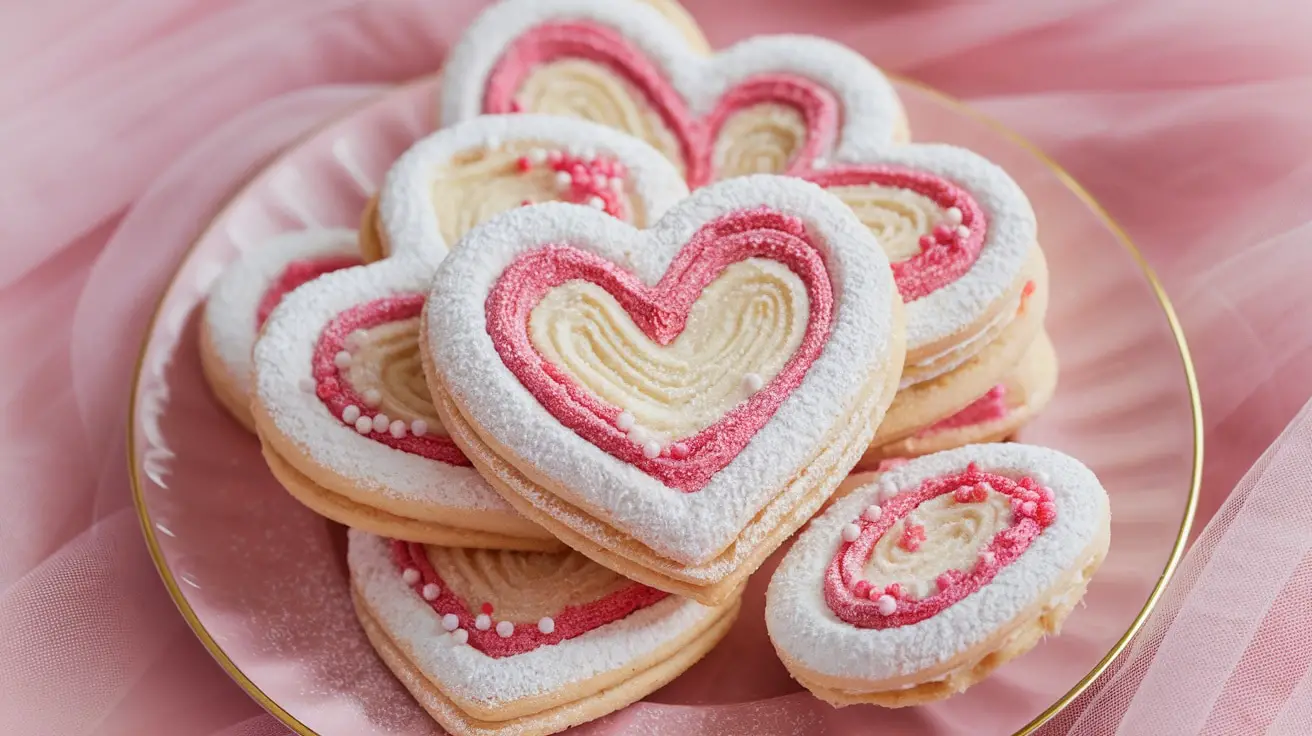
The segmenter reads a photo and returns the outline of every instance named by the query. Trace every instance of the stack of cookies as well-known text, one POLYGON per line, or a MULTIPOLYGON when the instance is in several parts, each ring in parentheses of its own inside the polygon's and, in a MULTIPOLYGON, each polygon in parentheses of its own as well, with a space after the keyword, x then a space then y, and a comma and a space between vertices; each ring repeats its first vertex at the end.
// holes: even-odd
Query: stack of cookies
POLYGON ((356 232, 288 234, 229 267, 208 303, 202 341, 206 374, 224 406, 258 434, 269 469, 309 509, 350 527, 349 564, 357 615, 382 659, 442 726, 455 734, 549 734, 626 706, 672 680, 713 647, 733 624, 747 577, 835 497, 854 467, 871 466, 798 540, 771 585, 766 620, 781 658, 801 684, 833 704, 909 705, 956 694, 1060 625, 1107 549, 1107 495, 1077 461, 1041 447, 972 444, 1005 439, 1042 408, 1055 388, 1056 360, 1042 327, 1049 287, 1032 208, 1006 172, 967 149, 914 143, 893 87, 865 58, 828 40, 798 36, 753 38, 712 55, 691 19, 669 0, 505 0, 478 17, 443 69, 439 127, 396 160, 356 232))

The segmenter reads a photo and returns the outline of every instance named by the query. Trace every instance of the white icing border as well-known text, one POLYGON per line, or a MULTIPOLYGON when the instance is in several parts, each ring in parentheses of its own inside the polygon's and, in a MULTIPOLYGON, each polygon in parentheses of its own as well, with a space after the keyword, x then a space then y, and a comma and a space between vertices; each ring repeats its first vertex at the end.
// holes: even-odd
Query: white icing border
POLYGON ((835 150, 821 154, 843 156, 863 145, 890 143, 903 119, 902 105, 887 78, 859 52, 825 38, 800 35, 753 36, 709 57, 691 48, 683 33, 656 9, 638 0, 505 0, 488 8, 470 25, 446 61, 441 97, 441 119, 445 125, 476 117, 482 112, 487 79, 509 45, 532 28, 550 21, 587 20, 613 28, 647 55, 697 116, 708 114, 724 91, 754 75, 782 71, 809 78, 830 89, 840 100, 842 122, 835 150))
POLYGON ((468 645, 456 644, 442 626, 440 617, 400 577, 385 539, 354 529, 349 531, 348 564, 352 579, 382 627, 426 677, 440 684, 445 693, 493 707, 529 697, 560 690, 576 682, 619 669, 673 641, 717 611, 673 595, 616 621, 577 637, 509 657, 492 658, 468 645))
POLYGON ((838 422, 846 420, 873 371, 900 369, 887 364, 892 348, 894 284, 889 263, 870 232, 841 201, 811 183, 789 177, 758 175, 732 179, 700 189, 675 207, 650 230, 641 231, 583 206, 550 202, 503 213, 471 231, 438 270, 427 306, 430 356, 445 387, 478 427, 534 467, 534 472, 604 512, 610 523, 660 554, 686 564, 703 564, 733 542, 754 516, 809 461, 838 422), (724 214, 762 206, 803 218, 825 256, 834 290, 835 308, 830 338, 800 385, 739 454, 696 493, 684 493, 611 456, 558 422, 505 366, 486 331, 485 299, 502 272, 518 255, 548 243, 565 242, 623 265, 647 284, 655 284, 696 229, 724 214))
POLYGON ((378 215, 391 255, 415 255, 435 264, 453 244, 446 243, 442 236, 437 214, 431 204, 431 190, 435 172, 459 152, 482 146, 493 148, 507 141, 544 141, 571 150, 589 149, 618 159, 627 167, 626 190, 641 203, 643 212, 653 219, 687 193, 686 185, 672 164, 654 148, 615 129, 578 119, 538 115, 519 114, 485 116, 453 125, 419 140, 400 156, 389 170, 379 192, 378 215))
POLYGON ((774 574, 767 591, 766 620, 769 637, 784 654, 819 675, 876 681, 911 675, 944 664, 957 654, 983 644, 1073 569, 1100 531, 1110 507, 1108 497, 1095 475, 1079 461, 1052 449, 1018 444, 970 445, 913 460, 843 498, 801 534, 774 574), (1057 520, 1036 539, 1017 561, 1002 569, 988 585, 927 620, 886 630, 860 629, 837 618, 824 599, 824 575, 841 542, 841 529, 876 500, 880 485, 888 482, 900 491, 914 489, 927 479, 963 470, 972 461, 985 470, 1045 473, 1057 506, 1057 520))
POLYGON ((906 305, 908 352, 955 335, 963 328, 979 321, 1001 300, 1009 296, 1016 280, 1024 269, 1032 249, 1037 247, 1037 221, 1029 199, 1017 183, 999 166, 970 150, 945 144, 908 144, 888 147, 857 147, 829 163, 826 168, 835 168, 840 165, 894 164, 929 173, 956 183, 974 197, 987 218, 985 239, 978 258, 963 276, 950 284, 906 305))
POLYGON ((227 265, 211 291, 204 309, 204 320, 216 356, 225 367, 228 377, 242 396, 248 398, 251 390, 252 350, 258 336, 256 321, 257 311, 264 296, 292 262, 338 256, 358 255, 357 232, 341 228, 292 231, 279 234, 242 253, 236 260, 227 265))
POLYGON ((366 490, 400 500, 468 509, 516 513, 472 467, 452 465, 399 450, 363 435, 331 413, 315 393, 301 388, 302 379, 312 377, 312 356, 325 326, 346 309, 387 296, 428 292, 435 266, 446 253, 429 193, 434 170, 465 150, 515 140, 533 140, 560 147, 585 145, 613 156, 628 169, 628 189, 641 200, 648 217, 655 218, 687 194, 686 186, 673 165, 647 144, 603 126, 567 118, 517 115, 484 117, 431 134, 412 146, 392 167, 380 195, 380 213, 425 233, 425 238, 392 240, 392 256, 382 261, 331 273, 288 294, 268 319, 254 352, 255 392, 280 434, 298 446, 314 463, 366 490))

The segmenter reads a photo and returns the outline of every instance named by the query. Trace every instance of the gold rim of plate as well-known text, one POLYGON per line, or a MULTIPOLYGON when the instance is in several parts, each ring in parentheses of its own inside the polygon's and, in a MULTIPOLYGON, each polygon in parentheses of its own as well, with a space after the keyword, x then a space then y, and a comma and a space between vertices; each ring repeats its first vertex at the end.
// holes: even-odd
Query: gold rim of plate
MULTIPOLYGON (((1196 511, 1203 467, 1204 440, 1201 401, 1194 364, 1177 314, 1159 279, 1129 236, 1099 202, 1051 157, 1021 135, 956 98, 920 82, 894 74, 887 74, 891 79, 921 91, 960 113, 982 122, 1032 154, 1099 217, 1136 262, 1162 308, 1180 354, 1190 399, 1193 428, 1193 463, 1187 501, 1176 539, 1163 571, 1142 609, 1108 653, 1073 687, 1013 736, 1029 736, 1083 693, 1128 646, 1156 606, 1183 555, 1196 511)), ((148 548, 148 552, 175 605, 208 652, 230 676, 256 702, 300 736, 321 736, 282 708, 240 670, 199 620, 163 557, 143 496, 136 460, 136 403, 147 346, 156 326, 163 301, 172 286, 172 280, 157 301, 136 360, 130 396, 127 443, 127 460, 133 500, 148 548)), ((249 188, 262 172, 280 165, 298 145, 395 90, 395 85, 297 137, 264 167, 252 173, 222 205, 205 229, 192 241, 179 264, 179 269, 195 246, 208 235, 214 225, 249 188)))

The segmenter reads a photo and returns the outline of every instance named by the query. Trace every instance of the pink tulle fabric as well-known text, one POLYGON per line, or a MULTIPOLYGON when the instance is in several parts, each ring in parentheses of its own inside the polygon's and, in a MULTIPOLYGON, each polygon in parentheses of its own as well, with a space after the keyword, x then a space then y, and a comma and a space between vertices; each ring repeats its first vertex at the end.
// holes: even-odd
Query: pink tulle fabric
MULTIPOLYGON (((0 723, 7 734, 190 734, 272 736, 288 732, 232 684, 187 630, 150 565, 131 504, 123 453, 127 387, 153 302, 200 224, 177 216, 179 201, 217 208, 234 184, 291 138, 376 91, 373 86, 433 70, 480 4, 466 0, 111 0, 93 3, 52 0, 4 4, 0 19, 0 333, 8 357, 0 365, 0 501, 0 723)), ((1161 274, 1191 338, 1204 398, 1208 449, 1198 529, 1210 518, 1146 629, 1110 673, 1043 730, 1043 734, 1244 733, 1305 734, 1312 717, 1312 621, 1312 512, 1304 497, 1312 482, 1312 407, 1299 412, 1312 390, 1312 223, 1306 206, 1312 189, 1312 5, 1274 0, 1070 0, 766 1, 687 1, 716 46, 762 31, 827 34, 866 53, 882 65, 960 96, 1037 142, 1082 181, 1129 231, 1161 274)), ((690 713, 689 731, 732 731, 734 723, 700 722, 690 713)))

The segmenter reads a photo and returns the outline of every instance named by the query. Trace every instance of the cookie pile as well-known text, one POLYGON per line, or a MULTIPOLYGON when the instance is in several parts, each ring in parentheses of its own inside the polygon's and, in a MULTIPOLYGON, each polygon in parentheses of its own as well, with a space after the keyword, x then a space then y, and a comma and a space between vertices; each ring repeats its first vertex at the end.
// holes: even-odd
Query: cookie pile
POLYGON ((801 684, 832 704, 909 705, 954 695, 1055 629, 1081 596, 1108 547, 1108 498, 1090 471, 1059 452, 1001 442, 1042 409, 1054 391, 1058 364, 1043 327, 1049 284, 1033 211, 1022 189, 999 167, 965 148, 909 142, 909 127, 892 85, 865 58, 831 41, 803 36, 757 37, 712 54, 689 17, 670 0, 504 0, 475 20, 443 70, 439 128, 401 155, 361 217, 360 232, 291 233, 250 252, 223 274, 207 306, 200 349, 217 399, 258 436, 268 466, 287 491, 315 512, 349 527, 349 567, 358 619, 383 660, 440 724, 453 734, 549 734, 627 706, 678 676, 714 646, 733 624, 747 576, 811 519, 770 583, 766 622, 781 659, 801 684))

